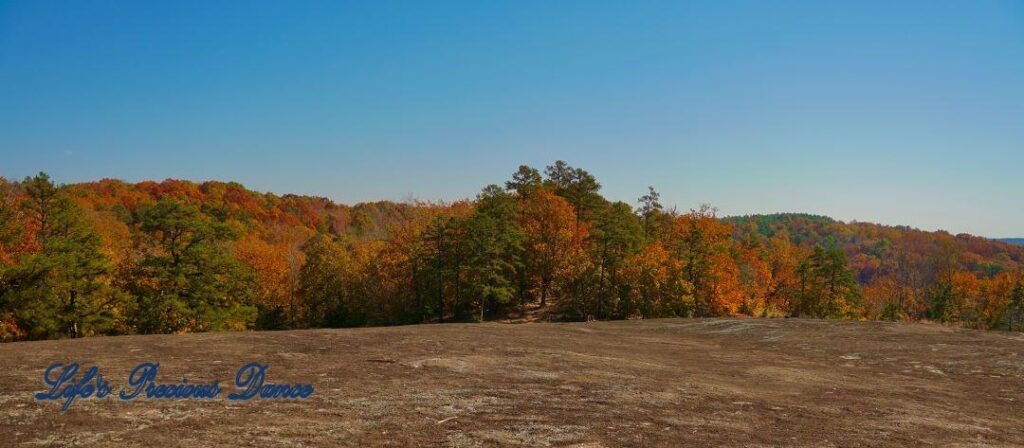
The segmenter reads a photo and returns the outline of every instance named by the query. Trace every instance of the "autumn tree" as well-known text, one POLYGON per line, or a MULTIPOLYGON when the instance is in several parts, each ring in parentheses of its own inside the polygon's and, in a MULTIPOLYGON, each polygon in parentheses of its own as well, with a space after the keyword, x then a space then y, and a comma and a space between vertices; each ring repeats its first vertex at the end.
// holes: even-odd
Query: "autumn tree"
MULTIPOLYGON (((14 204, 12 188, 9 182, 0 176, 0 274, 2 276, 3 268, 12 264, 18 250, 16 246, 21 239, 22 233, 22 227, 19 225, 16 207, 14 204)), ((3 284, 2 279, 0 276, 0 288, 3 284)))
POLYGON ((1009 310, 1009 306, 1013 299, 1014 289, 1018 285, 1018 281, 1012 273, 1004 271, 982 280, 980 290, 974 302, 970 305, 975 328, 986 329, 997 327, 1004 319, 1009 310))
POLYGON ((358 297, 372 312, 367 313, 366 325, 388 325, 426 322, 430 317, 438 316, 434 307, 436 296, 432 291, 435 280, 433 259, 435 252, 429 241, 424 239, 425 233, 438 216, 446 212, 446 208, 437 204, 417 203, 403 219, 389 225, 383 239, 356 239, 350 246, 352 265, 348 283, 354 297, 358 297))
POLYGON ((693 315, 694 307, 693 285, 685 279, 684 267, 681 259, 672 256, 659 242, 655 241, 645 245, 636 253, 625 260, 622 274, 625 292, 621 310, 624 317, 689 317, 693 315))
POLYGON ((904 242, 900 241, 895 244, 884 243, 879 245, 883 248, 877 252, 881 260, 876 272, 871 276, 871 280, 864 285, 864 312, 866 318, 896 321, 921 318, 925 304, 924 298, 928 283, 925 278, 929 271, 925 257, 911 248, 905 248, 904 244, 916 244, 913 240, 904 242))
MULTIPOLYGON (((283 277, 277 274, 259 277, 265 279, 264 284, 268 284, 273 279, 282 277, 283 285, 279 290, 268 285, 267 291, 280 291, 284 293, 284 306, 287 311, 288 325, 292 328, 296 327, 298 307, 298 292, 301 269, 305 262, 303 247, 313 233, 311 229, 290 225, 286 222, 272 222, 265 231, 267 243, 273 247, 276 252, 276 257, 283 261, 283 277)), ((280 298, 274 301, 280 304, 280 298)), ((279 272, 274 269, 270 272, 279 272)))
POLYGON ((302 304, 301 321, 305 327, 338 327, 359 325, 365 317, 363 308, 350 291, 346 281, 351 271, 350 256, 342 244, 329 235, 321 233, 307 241, 303 248, 306 261, 300 272, 300 286, 298 292, 302 304))
POLYGON ((567 201, 547 188, 541 188, 525 199, 520 217, 522 228, 526 236, 526 268, 535 280, 534 284, 539 292, 540 306, 545 306, 554 286, 562 286, 565 271, 577 269, 571 265, 582 261, 577 257, 579 246, 585 238, 584 234, 587 229, 576 225, 576 217, 572 207, 567 201))
POLYGON ((906 294, 905 288, 889 275, 877 276, 869 283, 863 286, 862 290, 863 302, 862 312, 864 317, 870 320, 900 321, 906 316, 902 313, 900 303, 905 300, 906 294))
POLYGON ((1007 310, 1008 331, 1024 331, 1024 277, 1017 281, 1011 294, 1007 310))
POLYGON ((798 302, 799 283, 798 269, 804 256, 802 250, 793 243, 787 232, 783 230, 769 238, 766 245, 768 257, 768 267, 770 279, 765 298, 766 310, 765 315, 784 315, 798 302))
POLYGON ((738 311, 743 314, 754 316, 765 316, 769 315, 768 299, 773 287, 771 259, 766 247, 756 233, 755 229, 749 228, 743 232, 733 249, 734 256, 738 269, 740 294, 742 295, 741 301, 738 311))
POLYGON ((15 320, 15 314, 16 310, 12 303, 8 303, 8 293, 11 286, 8 271, 14 263, 18 251, 16 246, 21 236, 21 227, 17 221, 16 208, 13 203, 10 183, 4 178, 0 177, 0 342, 8 341, 24 337, 24 331, 19 328, 15 320))
POLYGON ((973 321, 976 316, 970 306, 977 298, 981 292, 982 281, 974 274, 952 266, 943 271, 928 292, 929 318, 944 322, 956 322, 973 321))
POLYGON ((743 300, 742 292, 739 287, 739 269, 733 257, 732 225, 716 219, 716 209, 705 205, 675 219, 674 225, 668 244, 669 251, 682 262, 684 267, 684 279, 692 285, 695 299, 695 315, 700 317, 730 315, 737 312, 743 300))
POLYGON ((258 311, 257 326, 262 329, 279 329, 288 327, 289 308, 291 300, 291 285, 288 247, 273 245, 260 238, 255 234, 247 234, 235 244, 234 251, 235 257, 249 268, 255 276, 254 295, 254 303, 258 311))

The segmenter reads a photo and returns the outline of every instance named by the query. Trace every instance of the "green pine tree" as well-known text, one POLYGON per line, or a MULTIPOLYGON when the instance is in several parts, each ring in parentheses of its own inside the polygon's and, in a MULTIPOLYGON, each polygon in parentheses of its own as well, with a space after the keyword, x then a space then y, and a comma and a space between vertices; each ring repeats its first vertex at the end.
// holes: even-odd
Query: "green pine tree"
POLYGON ((468 254, 466 258, 467 286, 470 297, 475 298, 480 320, 485 320, 488 312, 497 312, 512 302, 517 290, 516 281, 522 267, 520 254, 525 236, 518 225, 519 204, 514 196, 506 192, 496 185, 492 185, 485 188, 478 197, 477 207, 474 213, 465 223, 465 233, 468 246, 468 254))
POLYGON ((799 291, 793 311, 794 315, 824 318, 849 318, 855 315, 860 306, 860 290, 847 264, 847 259, 841 248, 826 249, 817 245, 812 254, 798 267, 799 291))
POLYGON ((66 195, 64 189, 55 185, 44 172, 26 180, 22 183, 26 196, 19 206, 34 239, 34 249, 21 255, 14 266, 7 270, 3 303, 12 308, 16 324, 32 338, 76 337, 115 331, 125 297, 120 291, 110 286, 111 263, 109 258, 102 250, 102 239, 92 228, 81 210, 66 195))
POLYGON ((229 254, 228 243, 239 236, 234 229, 203 214, 193 206, 174 199, 166 198, 140 211, 139 226, 147 237, 140 248, 143 254, 132 274, 129 288, 139 301, 134 321, 139 332, 148 333, 242 329, 250 327, 254 321, 257 313, 252 303, 253 274, 229 254))

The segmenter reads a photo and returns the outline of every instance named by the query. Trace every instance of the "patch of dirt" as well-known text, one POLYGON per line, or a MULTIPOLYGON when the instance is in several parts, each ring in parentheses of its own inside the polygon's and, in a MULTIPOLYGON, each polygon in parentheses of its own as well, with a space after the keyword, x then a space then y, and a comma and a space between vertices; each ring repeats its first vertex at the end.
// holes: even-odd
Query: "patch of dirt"
POLYGON ((957 329, 936 325, 817 321, 793 319, 670 319, 589 323, 451 324, 359 329, 115 337, 0 344, 0 446, 194 447, 199 446, 448 446, 452 447, 547 446, 590 448, 629 446, 1017 446, 1024 444, 1024 339, 1022 335, 957 329), (137 363, 160 362, 160 383, 221 381, 228 393, 237 368, 252 360, 269 364, 268 382, 314 384, 316 392, 306 401, 151 400, 79 399, 62 415, 58 404, 35 402, 34 393, 43 391, 42 372, 54 360, 98 366, 118 392, 137 363))

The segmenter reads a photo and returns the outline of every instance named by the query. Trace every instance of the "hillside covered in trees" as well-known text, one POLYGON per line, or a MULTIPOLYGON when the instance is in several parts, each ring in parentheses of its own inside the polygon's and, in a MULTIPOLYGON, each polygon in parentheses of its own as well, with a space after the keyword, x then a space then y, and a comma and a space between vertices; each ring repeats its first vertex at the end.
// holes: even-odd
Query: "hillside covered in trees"
POLYGON ((834 220, 822 216, 787 214, 719 218, 709 205, 686 211, 665 209, 653 187, 635 203, 611 202, 600 195, 600 183, 586 171, 559 161, 542 171, 522 165, 505 183, 486 186, 475 199, 446 203, 366 203, 349 206, 316 197, 257 193, 235 183, 174 181, 129 183, 113 180, 58 186, 45 173, 16 182, 0 178, 0 341, 116 334, 387 325, 508 318, 541 309, 554 318, 569 320, 744 315, 759 317, 801 316, 840 319, 933 320, 972 328, 1024 329, 1024 247, 973 236, 834 220))

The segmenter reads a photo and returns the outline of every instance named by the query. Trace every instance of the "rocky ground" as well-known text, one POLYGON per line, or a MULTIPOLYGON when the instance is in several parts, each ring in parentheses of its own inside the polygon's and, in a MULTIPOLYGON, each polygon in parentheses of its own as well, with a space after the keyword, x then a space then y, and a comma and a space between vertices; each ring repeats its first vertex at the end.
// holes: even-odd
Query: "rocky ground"
POLYGON ((671 320, 588 323, 456 324, 360 329, 115 337, 0 344, 0 446, 444 446, 461 447, 488 446, 1024 446, 1024 335, 954 329, 939 325, 745 319, 671 320), (269 364, 268 382, 314 384, 315 394, 305 401, 156 400, 78 399, 62 414, 58 402, 36 402, 34 395, 45 390, 42 371, 55 360, 99 367, 117 393, 136 363, 160 362, 158 382, 177 383, 183 377, 194 383, 221 380, 227 395, 239 367, 252 360, 269 364))

